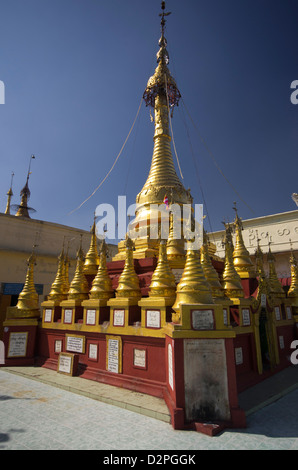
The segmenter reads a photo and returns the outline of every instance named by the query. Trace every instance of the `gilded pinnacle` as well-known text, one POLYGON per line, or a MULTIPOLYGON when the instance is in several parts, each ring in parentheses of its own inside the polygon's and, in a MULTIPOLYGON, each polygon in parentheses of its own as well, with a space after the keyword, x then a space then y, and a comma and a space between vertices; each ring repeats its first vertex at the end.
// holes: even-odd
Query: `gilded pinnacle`
POLYGON ((151 279, 151 283, 149 289, 149 297, 175 297, 176 289, 175 277, 170 267, 167 256, 167 249, 165 240, 160 240, 159 253, 158 263, 156 268, 153 274, 151 279))

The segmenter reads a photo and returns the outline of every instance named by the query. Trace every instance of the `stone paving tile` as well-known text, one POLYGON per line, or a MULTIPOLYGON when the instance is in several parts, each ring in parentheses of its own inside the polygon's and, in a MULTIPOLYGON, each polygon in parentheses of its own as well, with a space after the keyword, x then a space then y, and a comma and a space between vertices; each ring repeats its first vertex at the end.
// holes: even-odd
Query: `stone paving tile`
POLYGON ((48 449, 63 450, 150 450, 189 451, 229 449, 266 450, 298 450, 298 411, 297 406, 298 390, 293 391, 279 400, 248 416, 248 428, 243 430, 228 430, 213 438, 191 431, 176 431, 167 423, 95 400, 0 370, 0 450, 44 450, 48 449))

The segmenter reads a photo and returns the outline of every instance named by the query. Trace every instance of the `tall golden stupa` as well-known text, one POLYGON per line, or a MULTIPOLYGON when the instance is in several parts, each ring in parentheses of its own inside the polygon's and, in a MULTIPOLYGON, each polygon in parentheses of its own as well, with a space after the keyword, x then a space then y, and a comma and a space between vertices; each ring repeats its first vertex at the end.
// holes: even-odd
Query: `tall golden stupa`
MULTIPOLYGON (((160 234, 161 214, 157 207, 168 201, 169 213, 172 205, 181 209, 182 215, 182 205, 187 204, 192 205, 192 198, 189 190, 185 189, 176 172, 171 148, 170 113, 178 103, 181 96, 175 81, 168 68, 169 56, 167 49, 167 41, 165 37, 165 17, 171 13, 165 13, 165 2, 162 2, 161 25, 161 36, 159 40, 159 50, 157 54, 157 66, 154 73, 149 79, 143 97, 146 104, 154 109, 154 145, 151 166, 146 182, 136 198, 136 217, 130 224, 129 236, 135 240, 134 258, 145 258, 158 256, 158 239, 160 234), (155 228, 156 237, 149 236, 155 228)), ((119 253, 112 259, 117 260, 125 258, 124 240, 118 244, 119 253)), ((177 238, 177 256, 181 258, 181 254, 185 257, 184 242, 177 238)), ((175 218, 175 224, 182 224, 182 216, 175 218)), ((173 241, 170 249, 173 253, 173 241)))

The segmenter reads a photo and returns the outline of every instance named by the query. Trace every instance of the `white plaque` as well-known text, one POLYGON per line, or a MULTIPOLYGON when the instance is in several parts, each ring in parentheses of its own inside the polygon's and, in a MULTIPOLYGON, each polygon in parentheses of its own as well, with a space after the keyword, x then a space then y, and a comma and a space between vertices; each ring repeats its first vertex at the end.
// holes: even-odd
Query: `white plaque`
POLYGON ((52 320, 52 309, 45 309, 44 314, 44 322, 51 322, 52 320))
POLYGON ((287 319, 291 320, 289 319, 292 319, 292 314, 291 307, 288 306, 286 307, 287 319))
POLYGON ((279 336, 279 341, 280 349, 284 349, 285 345, 284 344, 284 338, 283 336, 279 336))
POLYGON ((89 344, 89 358, 95 360, 97 360, 98 354, 98 345, 96 344, 89 344))
POLYGON ((214 328, 214 320, 213 311, 211 310, 193 310, 192 313, 192 326, 194 330, 213 330, 214 328))
POLYGON ((9 340, 8 357, 25 357, 26 355, 27 348, 28 332, 11 332, 10 335, 9 340))
POLYGON ((149 328, 157 328, 157 329, 161 327, 161 318, 160 311, 158 310, 146 310, 146 327, 149 328))
POLYGON ((235 348, 235 357, 236 365, 244 364, 243 363, 243 352, 242 347, 237 347, 239 348, 235 348))
POLYGON ((134 357, 133 362, 134 366, 144 368, 146 368, 146 350, 136 349, 134 349, 134 357))
POLYGON ((81 336, 76 336, 66 335, 66 350, 69 351, 77 353, 83 353, 84 351, 85 337, 81 336))
POLYGON ((242 316, 243 326, 249 326, 251 324, 250 321, 250 310, 248 309, 242 309, 242 316))
POLYGON ((118 310, 119 309, 114 309, 113 314, 113 326, 124 326, 125 322, 125 311, 124 309, 118 310))
POLYGON ((280 309, 277 305, 274 309, 275 310, 275 314, 276 320, 280 320, 281 319, 280 314, 280 309))
POLYGON ((71 309, 65 309, 64 314, 64 323, 71 324, 72 322, 73 310, 71 309))
POLYGON ((110 372, 119 373, 120 369, 119 368, 119 363, 120 347, 119 342, 120 344, 120 340, 116 339, 108 339, 108 353, 107 370, 110 372))
POLYGON ((70 374, 72 373, 73 357, 72 355, 64 354, 66 353, 62 353, 59 355, 58 366, 58 372, 64 373, 66 374, 70 374))
POLYGON ((96 310, 92 309, 87 309, 86 314, 86 324, 91 325, 95 325, 96 317, 96 310))
POLYGON ((267 308, 266 307, 267 303, 266 298, 266 294, 261 294, 261 307, 267 308))
POLYGON ((173 361, 172 346, 170 343, 168 346, 168 379, 170 387, 174 390, 173 375, 173 361))
POLYGON ((55 353, 59 353, 62 352, 62 340, 56 340, 55 343, 55 353))

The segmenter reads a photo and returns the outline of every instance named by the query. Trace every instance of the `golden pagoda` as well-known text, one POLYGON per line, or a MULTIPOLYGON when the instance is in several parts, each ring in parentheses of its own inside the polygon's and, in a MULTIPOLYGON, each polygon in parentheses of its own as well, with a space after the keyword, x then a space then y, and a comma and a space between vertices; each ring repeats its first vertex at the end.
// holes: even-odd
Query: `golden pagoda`
POLYGON ((233 258, 233 246, 231 228, 229 224, 226 224, 225 241, 225 266, 224 271, 222 276, 223 280, 223 287, 225 294, 228 298, 243 298, 244 294, 240 276, 236 270, 234 265, 233 258))
POLYGON ((151 279, 151 283, 149 287, 149 297, 173 297, 175 300, 176 288, 175 277, 172 271, 168 261, 167 254, 167 245, 165 240, 161 239, 160 242, 158 263, 154 272, 151 279))
POLYGON ((234 223, 236 238, 235 245, 233 253, 234 266, 239 275, 241 279, 253 277, 255 276, 255 271, 253 263, 250 257, 249 253, 244 244, 242 234, 243 228, 242 221, 239 217, 237 211, 236 206, 232 209, 234 209, 236 213, 236 217, 234 223))
POLYGON ((25 185, 20 192, 21 200, 21 202, 19 206, 13 206, 18 209, 15 215, 17 217, 23 217, 30 218, 29 212, 35 212, 35 210, 28 206, 28 201, 30 197, 29 182, 31 163, 32 159, 36 159, 34 155, 32 155, 30 159, 29 167, 27 175, 27 177, 25 185))
MULTIPOLYGON (((158 256, 158 236, 154 239, 149 235, 153 227, 159 226, 161 217, 158 207, 167 199, 170 205, 174 204, 182 208, 182 204, 192 204, 192 198, 189 191, 185 189, 176 172, 171 149, 170 118, 169 110, 174 108, 178 103, 181 96, 175 81, 168 68, 169 56, 166 48, 167 42, 164 34, 165 30, 165 17, 170 13, 165 13, 165 2, 162 2, 161 27, 161 36, 159 42, 159 50, 157 54, 157 68, 149 80, 143 96, 146 106, 154 107, 154 122, 155 128, 153 140, 154 144, 151 166, 147 180, 136 198, 136 216, 134 221, 130 223, 131 229, 129 234, 135 241, 134 258, 144 258, 158 256)), ((125 251, 124 242, 120 242, 118 246, 118 254, 113 259, 125 259, 125 251)))
POLYGON ((292 299, 292 304, 295 310, 296 315, 298 312, 298 263, 291 247, 290 266, 291 264, 291 284, 288 293, 288 298, 292 299))
POLYGON ((270 244, 269 245, 269 250, 267 255, 267 259, 269 267, 269 270, 268 281, 272 295, 282 298, 286 296, 285 292, 277 276, 275 266, 275 258, 271 251, 270 244))
POLYGON ((200 262, 200 255, 199 250, 193 248, 192 242, 188 242, 185 267, 180 281, 177 286, 175 303, 173 306, 173 310, 177 313, 173 317, 173 321, 179 320, 180 304, 212 304, 214 303, 210 286, 207 281, 200 262))
POLYGON ((132 298, 138 300, 141 298, 141 292, 139 284, 139 279, 135 271, 134 265, 133 254, 133 250, 134 246, 133 242, 127 234, 125 242, 126 255, 124 268, 119 278, 118 285, 116 292, 116 298, 132 298))
POLYGON ((201 249, 201 263, 203 270, 205 276, 211 288, 213 298, 224 298, 224 291, 219 279, 219 276, 212 263, 209 253, 209 243, 208 236, 205 230, 203 232, 203 243, 201 249))
POLYGON ((77 261, 75 273, 72 281, 71 281, 68 293, 68 300, 76 300, 80 301, 84 300, 88 298, 89 289, 87 280, 84 273, 84 256, 81 243, 79 249, 77 253, 77 261))
POLYGON ((106 263, 107 251, 107 246, 105 240, 103 239, 101 244, 100 251, 100 259, 98 268, 96 276, 93 280, 91 289, 89 295, 90 299, 101 299, 108 300, 112 297, 114 292, 112 286, 112 282, 109 276, 106 263))
POLYGON ((167 258, 171 267, 174 268, 184 268, 185 262, 185 251, 184 247, 185 241, 183 236, 181 236, 181 220, 178 216, 176 220, 174 213, 171 210, 170 214, 169 227, 169 235, 167 243, 167 258), (179 232, 177 229, 177 223, 179 226, 179 232))
POLYGON ((84 274, 91 275, 96 275, 97 273, 98 268, 99 264, 99 258, 97 246, 96 227, 95 222, 95 218, 91 230, 91 240, 89 249, 86 255, 84 265, 84 269, 83 267, 84 274))
POLYGON ((67 292, 65 288, 65 275, 64 277, 65 271, 64 269, 65 265, 65 260, 64 249, 62 249, 62 251, 58 258, 58 267, 56 276, 51 288, 50 292, 48 296, 48 300, 59 301, 66 300, 67 298, 67 292))

